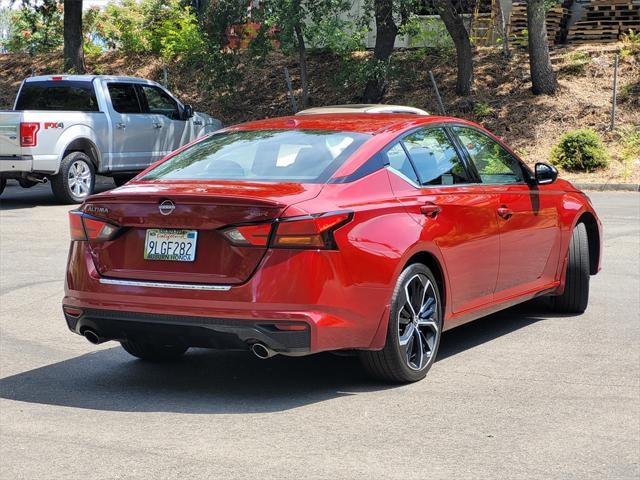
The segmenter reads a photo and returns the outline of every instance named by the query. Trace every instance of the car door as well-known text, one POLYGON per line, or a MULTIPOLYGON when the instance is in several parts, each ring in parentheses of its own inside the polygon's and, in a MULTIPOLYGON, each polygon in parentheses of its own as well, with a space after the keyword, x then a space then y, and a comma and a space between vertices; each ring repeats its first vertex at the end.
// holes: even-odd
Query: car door
POLYGON ((148 115, 144 113, 144 108, 134 83, 108 82, 107 89, 110 99, 109 103, 110 115, 112 123, 111 155, 111 170, 118 171, 134 171, 144 169, 155 156, 153 151, 156 134, 155 129, 148 115))
POLYGON ((475 179, 470 173, 465 161, 459 154, 449 133, 443 128, 428 127, 415 130, 383 151, 383 158, 388 166, 390 182, 395 195, 405 206, 410 215, 423 227, 422 239, 436 244, 444 259, 444 265, 450 286, 449 297, 453 313, 457 314, 492 301, 498 273, 499 255, 499 234, 496 212, 498 205, 498 195, 484 192, 481 185, 474 184, 475 179))
POLYGON ((457 126, 453 129, 482 182, 485 192, 499 195, 498 219, 500 228, 500 265, 495 294, 496 301, 522 293, 540 288, 554 281, 560 252, 560 230, 557 205, 559 197, 551 192, 541 189, 530 181, 531 176, 524 165, 510 152, 491 137, 477 129, 465 126, 457 126))
POLYGON ((187 122, 182 119, 181 110, 176 100, 159 87, 154 85, 141 84, 140 88, 146 105, 146 109, 156 130, 156 142, 154 150, 157 154, 157 159, 161 158, 190 141, 189 135, 186 126, 187 122))

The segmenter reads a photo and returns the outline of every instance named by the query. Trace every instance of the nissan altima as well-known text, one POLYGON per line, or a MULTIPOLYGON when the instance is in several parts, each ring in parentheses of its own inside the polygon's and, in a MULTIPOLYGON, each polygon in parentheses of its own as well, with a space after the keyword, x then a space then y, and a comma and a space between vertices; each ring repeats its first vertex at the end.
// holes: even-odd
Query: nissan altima
POLYGON ((152 361, 177 359, 191 347, 250 351, 258 357, 306 355, 324 351, 356 351, 370 374, 388 381, 410 382, 422 379, 434 363, 443 331, 538 296, 551 296, 550 303, 557 311, 579 313, 587 309, 590 276, 600 271, 601 224, 587 196, 557 176, 556 168, 540 162, 531 170, 506 144, 478 125, 458 118, 400 113, 324 113, 320 111, 298 116, 256 121, 220 130, 166 157, 120 188, 93 196, 69 214, 71 235, 63 310, 69 329, 96 344, 115 339, 133 356, 152 361))

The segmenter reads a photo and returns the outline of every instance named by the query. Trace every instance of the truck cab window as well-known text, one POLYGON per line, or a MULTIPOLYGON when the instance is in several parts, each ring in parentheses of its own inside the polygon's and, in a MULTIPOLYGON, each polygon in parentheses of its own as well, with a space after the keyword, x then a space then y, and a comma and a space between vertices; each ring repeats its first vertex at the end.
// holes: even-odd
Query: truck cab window
POLYGON ((180 116, 178 106, 174 99, 172 98, 159 88, 153 86, 141 85, 146 99, 149 113, 164 115, 173 120, 179 120, 180 116))
POLYGON ((108 87, 109 94, 111 98, 111 102, 115 111, 119 113, 130 113, 134 114, 143 112, 139 102, 135 87, 133 84, 109 84, 108 87))

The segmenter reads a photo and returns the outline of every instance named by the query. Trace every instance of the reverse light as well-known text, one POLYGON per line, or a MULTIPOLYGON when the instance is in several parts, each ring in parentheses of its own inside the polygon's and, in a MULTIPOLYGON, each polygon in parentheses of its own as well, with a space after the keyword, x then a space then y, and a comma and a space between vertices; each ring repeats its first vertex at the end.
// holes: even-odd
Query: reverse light
POLYGON ((227 229, 222 232, 233 244, 244 246, 283 248, 318 249, 332 249, 336 248, 333 232, 350 220, 352 216, 352 212, 331 212, 324 214, 285 218, 273 224, 269 223, 235 226, 227 229))
POLYGON ((37 134, 40 128, 40 124, 33 122, 20 122, 20 147, 33 147, 37 146, 37 134))
POLYGON ((75 241, 106 241, 112 238, 119 228, 112 224, 96 217, 89 216, 77 210, 69 211, 70 233, 71 239, 75 241))
POLYGON ((235 244, 249 246, 267 246, 271 229, 271 223, 263 224, 237 226, 223 232, 225 236, 235 244))

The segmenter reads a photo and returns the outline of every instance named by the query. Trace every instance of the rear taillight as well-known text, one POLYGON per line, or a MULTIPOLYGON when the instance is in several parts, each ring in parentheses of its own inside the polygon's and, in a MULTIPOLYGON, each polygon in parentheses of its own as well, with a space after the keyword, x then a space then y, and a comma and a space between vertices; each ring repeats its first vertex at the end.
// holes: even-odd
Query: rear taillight
POLYGON ((118 232, 119 227, 101 219, 84 214, 79 211, 75 210, 69 212, 70 229, 71 239, 77 241, 103 241, 110 240, 118 232))
POLYGON ((350 220, 352 216, 352 212, 331 212, 325 214, 286 218, 272 224, 271 223, 237 226, 224 230, 223 234, 235 245, 280 248, 321 249, 336 249, 333 232, 350 220))
POLYGON ((20 145, 23 147, 33 147, 37 146, 37 134, 40 128, 39 123, 25 122, 20 122, 20 145))

